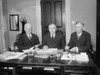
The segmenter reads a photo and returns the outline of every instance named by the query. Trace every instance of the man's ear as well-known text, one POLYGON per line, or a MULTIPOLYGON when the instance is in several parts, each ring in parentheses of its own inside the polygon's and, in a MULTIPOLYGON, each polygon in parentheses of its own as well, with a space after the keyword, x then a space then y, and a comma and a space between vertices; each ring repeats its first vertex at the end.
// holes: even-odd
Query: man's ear
POLYGON ((83 27, 83 30, 85 30, 85 27, 83 27))

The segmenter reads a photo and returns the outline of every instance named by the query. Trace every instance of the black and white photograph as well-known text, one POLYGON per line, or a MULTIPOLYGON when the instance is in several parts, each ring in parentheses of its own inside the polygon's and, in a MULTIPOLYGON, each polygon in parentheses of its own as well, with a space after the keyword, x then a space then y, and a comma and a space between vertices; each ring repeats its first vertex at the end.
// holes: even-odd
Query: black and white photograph
POLYGON ((0 0, 0 75, 100 75, 100 23, 100 0, 0 0))

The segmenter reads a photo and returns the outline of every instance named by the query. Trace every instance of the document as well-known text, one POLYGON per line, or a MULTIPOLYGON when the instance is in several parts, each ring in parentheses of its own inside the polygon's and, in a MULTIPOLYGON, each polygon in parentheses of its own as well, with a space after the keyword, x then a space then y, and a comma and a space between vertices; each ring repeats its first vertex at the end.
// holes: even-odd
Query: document
POLYGON ((44 58, 48 58, 50 56, 47 54, 37 54, 33 57, 44 58))
POLYGON ((22 51, 25 53, 28 53, 30 51, 35 51, 31 49, 27 49, 22 51))
POLYGON ((62 58, 61 56, 61 60, 72 60, 74 56, 72 54, 68 53, 63 53, 62 58))
POLYGON ((39 54, 53 54, 57 53, 57 48, 50 48, 46 50, 42 49, 39 49, 41 50, 35 51, 39 54))
POLYGON ((19 56, 19 58, 17 59, 22 60, 28 55, 25 54, 21 54, 23 55, 19 56))
POLYGON ((25 53, 21 52, 15 52, 7 51, 1 54, 0 55, 0 59, 6 60, 17 59, 25 53))
POLYGON ((47 58, 52 54, 57 54, 57 49, 55 48, 50 48, 47 50, 41 49, 35 52, 38 53, 34 56, 36 57, 43 58, 47 58))
POLYGON ((41 50, 36 51, 36 53, 35 57, 42 58, 48 58, 49 57, 49 53, 51 53, 47 50, 39 49, 41 50))
POLYGON ((49 48, 48 51, 50 51, 51 54, 57 54, 57 50, 59 49, 55 48, 49 48))
POLYGON ((62 55, 61 60, 73 60, 85 62, 89 61, 88 55, 84 52, 83 52, 79 54, 64 53, 63 56, 62 55))
POLYGON ((88 55, 84 52, 81 53, 76 55, 76 59, 77 61, 81 61, 85 62, 89 61, 88 55))

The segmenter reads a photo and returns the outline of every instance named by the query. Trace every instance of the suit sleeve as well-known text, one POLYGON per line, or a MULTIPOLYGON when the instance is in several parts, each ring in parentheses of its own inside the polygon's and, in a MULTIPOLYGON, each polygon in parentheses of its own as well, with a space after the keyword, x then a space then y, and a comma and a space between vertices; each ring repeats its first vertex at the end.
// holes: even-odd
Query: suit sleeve
POLYGON ((61 49, 64 49, 66 44, 65 35, 63 35, 61 41, 61 49))
POLYGON ((46 45, 46 36, 44 36, 42 42, 42 47, 46 45))
POLYGON ((39 44, 40 43, 39 40, 38 36, 36 34, 35 39, 35 45, 39 44))
POLYGON ((70 50, 73 46, 74 47, 73 39, 73 35, 71 33, 71 37, 69 42, 68 45, 70 48, 70 50))
POLYGON ((91 45, 91 35, 89 35, 91 34, 87 35, 86 41, 86 45, 84 46, 82 46, 78 47, 80 52, 84 52, 85 50, 85 52, 89 50, 91 45))

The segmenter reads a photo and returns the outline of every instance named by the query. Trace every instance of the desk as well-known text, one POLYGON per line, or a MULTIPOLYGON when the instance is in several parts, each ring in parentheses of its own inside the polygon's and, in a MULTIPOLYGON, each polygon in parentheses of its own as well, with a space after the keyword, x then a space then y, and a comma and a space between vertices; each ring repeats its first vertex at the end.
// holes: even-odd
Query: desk
POLYGON ((59 68, 60 70, 60 74, 62 75, 66 73, 69 74, 72 72, 76 73, 74 72, 80 72, 84 71, 85 73, 86 69, 89 73, 89 75, 93 75, 94 74, 90 72, 94 72, 93 71, 96 67, 96 66, 92 60, 90 56, 89 57, 89 62, 85 63, 86 62, 81 62, 73 60, 72 61, 68 60, 59 60, 48 58, 38 58, 33 56, 29 57, 27 56, 22 60, 14 60, 4 61, 0 61, 0 66, 3 67, 14 67, 13 71, 13 75, 19 74, 16 72, 20 71, 16 68, 20 67, 24 67, 28 66, 35 67, 39 67, 43 68, 48 67, 59 68), (79 71, 80 70, 82 71, 79 71))

